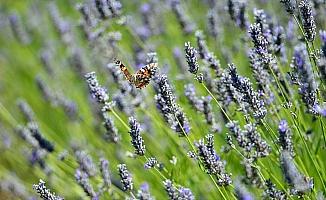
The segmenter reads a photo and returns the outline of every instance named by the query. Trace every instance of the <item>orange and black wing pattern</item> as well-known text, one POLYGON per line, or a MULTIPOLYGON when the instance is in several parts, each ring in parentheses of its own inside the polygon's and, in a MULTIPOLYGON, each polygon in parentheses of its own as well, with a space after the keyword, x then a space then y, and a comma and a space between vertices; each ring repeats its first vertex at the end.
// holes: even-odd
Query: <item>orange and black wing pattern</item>
POLYGON ((143 67, 137 71, 135 75, 132 75, 128 70, 124 64, 119 60, 115 60, 115 63, 120 69, 124 74, 127 80, 137 88, 141 89, 145 87, 149 84, 150 80, 155 73, 157 68, 157 63, 151 63, 143 67))
POLYGON ((125 76, 127 80, 131 83, 134 83, 134 76, 128 71, 127 67, 123 64, 122 63, 120 60, 115 60, 115 64, 118 66, 125 76))
POLYGON ((154 75, 157 68, 157 63, 151 63, 138 70, 137 73, 135 75, 135 87, 141 89, 147 86, 149 83, 153 75, 154 75))

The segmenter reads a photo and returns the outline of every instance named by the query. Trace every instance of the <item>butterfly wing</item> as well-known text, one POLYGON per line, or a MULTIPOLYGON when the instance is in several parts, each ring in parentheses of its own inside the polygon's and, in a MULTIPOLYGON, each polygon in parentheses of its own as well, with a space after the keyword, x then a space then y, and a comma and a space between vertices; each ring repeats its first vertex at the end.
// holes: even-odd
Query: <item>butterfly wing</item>
POLYGON ((149 84, 150 80, 154 74, 157 68, 157 63, 151 63, 138 70, 135 76, 135 84, 136 88, 137 88, 141 89, 145 87, 149 84))
POLYGON ((122 62, 120 60, 116 60, 115 63, 120 69, 124 74, 126 78, 130 83, 134 83, 134 77, 128 70, 124 64, 122 64, 122 62))

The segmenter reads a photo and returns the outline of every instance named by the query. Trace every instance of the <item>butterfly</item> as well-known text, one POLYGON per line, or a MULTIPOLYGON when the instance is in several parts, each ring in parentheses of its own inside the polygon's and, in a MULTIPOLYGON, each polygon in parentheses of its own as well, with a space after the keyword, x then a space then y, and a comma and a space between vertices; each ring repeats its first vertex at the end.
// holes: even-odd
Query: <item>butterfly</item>
POLYGON ((127 80, 137 88, 141 89, 145 87, 149 84, 150 80, 155 73, 157 69, 157 63, 151 63, 147 65, 146 65, 140 69, 133 75, 129 72, 125 65, 119 60, 115 60, 115 63, 120 69, 124 74, 127 80))

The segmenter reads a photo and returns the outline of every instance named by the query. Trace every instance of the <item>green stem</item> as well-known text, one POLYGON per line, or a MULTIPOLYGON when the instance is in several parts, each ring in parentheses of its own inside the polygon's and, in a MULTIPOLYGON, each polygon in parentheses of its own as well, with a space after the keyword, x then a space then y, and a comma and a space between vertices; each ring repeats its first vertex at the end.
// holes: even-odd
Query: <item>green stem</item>
MULTIPOLYGON (((185 136, 188 143, 191 147, 193 152, 196 152, 196 150, 194 146, 190 140, 187 134, 181 124, 178 118, 174 115, 175 119, 177 120, 178 124, 180 127, 184 135, 185 136)), ((216 187, 223 198, 225 200, 227 200, 223 193, 220 189, 217 183, 214 178, 210 173, 209 175, 210 179, 211 179, 215 186, 216 187)), ((200 157, 198 156, 197 156, 199 159, 199 163, 200 167, 204 172, 204 170, 201 165, 202 161, 200 157)))
POLYGON ((205 85, 206 84, 202 83, 201 84, 210 95, 214 100, 217 104, 225 116, 227 117, 228 121, 231 121, 230 117, 228 115, 221 105, 215 97, 211 92, 205 85))

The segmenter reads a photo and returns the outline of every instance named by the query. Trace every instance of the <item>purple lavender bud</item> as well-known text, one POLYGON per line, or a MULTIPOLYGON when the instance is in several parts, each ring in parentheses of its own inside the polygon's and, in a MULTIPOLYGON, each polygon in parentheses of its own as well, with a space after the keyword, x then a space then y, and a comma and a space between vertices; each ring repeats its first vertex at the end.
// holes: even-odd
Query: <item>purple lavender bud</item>
POLYGON ((320 32, 320 38, 323 44, 325 45, 326 41, 326 31, 324 30, 320 30, 319 34, 320 32))
POLYGON ((264 191, 264 192, 263 196, 270 199, 278 199, 283 200, 287 199, 286 193, 283 191, 277 189, 275 184, 270 180, 268 180, 265 182, 266 188, 264 191))
POLYGON ((235 21, 236 19, 237 8, 236 7, 237 2, 233 0, 228 0, 227 5, 227 10, 231 18, 231 20, 235 21))
POLYGON ((100 161, 100 171, 102 176, 103 182, 103 187, 107 189, 111 186, 111 178, 109 170, 109 161, 103 158, 101 158, 100 161))
POLYGON ((217 60, 213 52, 210 52, 207 46, 206 42, 204 38, 203 32, 199 30, 197 30, 195 34, 197 41, 197 42, 199 53, 201 59, 205 60, 206 63, 208 63, 210 68, 214 70, 217 76, 218 77, 219 77, 221 73, 219 60, 217 60))
POLYGON ((22 23, 21 19, 19 15, 15 13, 13 13, 9 16, 9 20, 12 31, 17 40, 23 44, 28 44, 32 41, 31 40, 27 33, 25 28, 22 23))
POLYGON ((38 142, 32 135, 28 128, 24 127, 20 125, 18 125, 15 129, 15 130, 24 141, 25 141, 33 147, 35 148, 39 148, 39 146, 38 142))
POLYGON ((271 149, 267 142, 261 138, 261 137, 257 130, 255 125, 253 124, 247 124, 243 127, 245 128, 244 133, 249 139, 251 143, 252 144, 253 144, 255 148, 255 152, 254 153, 259 157, 265 157, 269 155, 271 151, 271 149))
POLYGON ((180 25, 182 29, 185 34, 189 34, 193 32, 195 28, 195 26, 190 20, 186 14, 183 8, 181 7, 180 2, 179 0, 172 0, 171 3, 172 10, 175 14, 180 25))
POLYGON ((253 42, 255 49, 256 53, 260 55, 266 63, 270 63, 270 59, 268 53, 268 42, 267 38, 263 35, 260 24, 255 23, 255 24, 250 25, 250 27, 249 32, 253 42))
POLYGON ((235 192, 238 200, 254 200, 253 196, 251 195, 253 194, 250 194, 242 183, 239 182, 241 181, 237 181, 236 183, 235 181, 235 192))
POLYGON ((247 16, 245 12, 246 11, 247 3, 246 1, 234 0, 228 0, 227 5, 227 10, 231 18, 231 20, 235 22, 237 26, 238 26, 242 29, 246 29, 247 27, 248 21, 247 16))
POLYGON ((291 73, 291 78, 293 83, 299 85, 299 93, 308 110, 308 112, 312 114, 316 114, 316 112, 314 108, 317 103, 317 87, 312 68, 308 60, 308 55, 305 46, 302 44, 294 47, 294 54, 292 60, 291 65, 290 65, 293 70, 291 73))
POLYGON ((272 78, 269 72, 264 68, 266 68, 264 62, 261 58, 255 51, 251 51, 249 56, 250 60, 250 67, 252 68, 253 74, 258 86, 258 89, 263 90, 266 96, 266 103, 269 104, 273 102, 274 98, 274 94, 272 91, 271 86, 272 82, 272 78))
POLYGON ((157 159, 154 157, 150 157, 150 159, 149 157, 147 161, 144 165, 144 168, 148 170, 149 169, 154 168, 158 163, 157 159))
POLYGON ((54 150, 54 146, 51 142, 44 138, 39 129, 38 125, 34 122, 30 122, 29 124, 28 122, 28 128, 31 134, 38 142, 39 146, 43 149, 47 150, 49 152, 53 152, 54 150))
POLYGON ((186 134, 190 131, 190 127, 189 122, 186 116, 182 110, 176 103, 176 98, 173 91, 171 86, 168 81, 166 75, 161 75, 157 78, 156 82, 157 82, 155 99, 157 106, 157 107, 163 115, 165 120, 169 123, 174 131, 178 133, 180 137, 185 136, 184 131, 186 134))
POLYGON ((61 36, 65 44, 70 44, 70 43, 72 39, 70 34, 71 30, 71 25, 61 17, 60 13, 56 4, 54 3, 56 2, 50 2, 52 3, 48 4, 48 11, 50 15, 52 21, 58 33, 60 33, 61 36))
POLYGON ((197 52, 194 47, 193 48, 190 44, 190 42, 186 42, 185 45, 185 52, 186 58, 188 65, 189 69, 188 69, 190 73, 195 74, 197 74, 199 66, 197 60, 196 54, 197 52))
POLYGON ((50 88, 48 86, 45 82, 40 76, 36 76, 35 80, 37 85, 37 86, 42 94, 43 97, 45 101, 49 102, 53 101, 54 97, 54 95, 50 88))
POLYGON ((229 174, 225 172, 225 162, 221 160, 220 159, 220 158, 216 153, 214 149, 214 137, 211 133, 206 136, 206 144, 203 138, 194 144, 196 145, 197 149, 197 155, 199 156, 202 163, 206 171, 206 173, 211 174, 217 175, 218 180, 217 180, 219 185, 221 186, 230 185, 232 182, 231 178, 229 174))
POLYGON ((133 188, 133 181, 131 176, 125 164, 119 164, 118 167, 119 174, 121 178, 121 182, 123 186, 123 190, 127 191, 128 190, 132 190, 133 188))
POLYGON ((183 134, 187 134, 189 133, 191 128, 189 123, 188 119, 184 113, 179 107, 178 109, 175 113, 175 119, 176 119, 172 124, 172 128, 175 132, 179 133, 179 137, 184 137, 185 135, 183 134))
MULTIPOLYGON (((274 31, 273 36, 273 50, 276 55, 279 55, 283 53, 284 54, 284 37, 285 39, 284 28, 281 26, 276 26, 273 31, 274 31), (283 49, 283 52, 282 51, 283 49)), ((286 57, 286 55, 283 55, 284 56, 286 57)))
POLYGON ((248 18, 246 14, 247 2, 245 1, 240 1, 239 9, 236 21, 237 24, 241 29, 246 30, 248 27, 249 21, 248 23, 248 18))
POLYGON ((289 129, 288 125, 286 120, 281 120, 278 127, 279 132, 283 134, 287 132, 289 129))
POLYGON ((289 152, 285 150, 281 152, 280 159, 282 170, 285 178, 288 183, 289 184, 293 187, 291 191, 291 193, 297 195, 301 195, 308 192, 312 190, 314 185, 313 180, 313 179, 309 177, 305 177, 304 175, 300 173, 295 164, 290 152, 289 152))
POLYGON ((1 191, 5 193, 11 194, 14 195, 9 197, 23 198, 21 199, 27 198, 27 197, 29 194, 26 189, 23 183, 22 184, 22 179, 20 179, 13 173, 5 173, 1 179, 0 184, 1 191))
POLYGON ((95 27, 97 23, 97 19, 93 16, 92 9, 90 5, 85 3, 86 4, 81 4, 77 5, 77 8, 83 17, 83 18, 85 25, 83 26, 88 27, 95 27))
POLYGON ((155 198, 151 196, 150 192, 149 191, 149 185, 146 183, 142 183, 144 184, 141 184, 140 188, 137 192, 137 196, 136 194, 137 199, 142 200, 154 200, 155 198))
POLYGON ((32 109, 28 103, 23 99, 19 99, 17 102, 19 108, 21 112, 24 116, 27 122, 31 122, 34 121, 35 115, 32 109))
POLYGON ((118 0, 107 0, 107 4, 108 8, 111 13, 111 17, 119 17, 121 15, 122 5, 120 1, 118 0))
POLYGON ((176 102, 176 98, 173 91, 171 86, 169 83, 166 75, 161 75, 158 80, 158 91, 161 95, 165 102, 167 107, 171 110, 171 114, 172 113, 176 110, 175 109, 177 106, 175 100, 176 102))
POLYGON ((147 26, 137 26, 135 29, 136 34, 144 41, 148 39, 152 34, 150 30, 147 26))
POLYGON ((103 124, 106 130, 105 137, 105 139, 107 139, 112 142, 117 143, 120 139, 117 128, 115 127, 113 119, 111 118, 106 114, 104 116, 104 120, 103 124))
POLYGON ((6 132, 2 132, 4 133, 0 133, 0 137, 2 142, 1 141, 2 145, 1 145, 6 151, 6 149, 10 149, 12 145, 12 139, 10 135, 6 132))
POLYGON ((249 157, 251 158, 244 158, 242 162, 240 163, 244 166, 245 170, 245 176, 244 181, 249 184, 251 184, 256 187, 259 188, 261 188, 263 183, 261 177, 260 178, 260 174, 259 170, 253 165, 256 165, 256 160, 258 160, 254 157, 249 157))
POLYGON ((42 150, 41 149, 33 148, 31 154, 30 154, 28 159, 30 163, 32 166, 36 164, 38 161, 42 160, 43 155, 41 155, 42 153, 41 154, 42 150))
POLYGON ((40 60, 42 64, 42 65, 48 74, 53 75, 53 67, 51 61, 51 55, 52 55, 49 50, 42 50, 39 55, 40 60))
POLYGON ((174 186, 171 180, 168 179, 164 181, 163 182, 165 188, 165 192, 166 191, 170 200, 177 200, 179 195, 178 192, 177 188, 174 186))
POLYGON ((132 139, 131 142, 135 149, 135 154, 140 155, 138 156, 142 156, 145 154, 146 150, 144 143, 144 141, 140 133, 140 125, 133 116, 129 118, 129 123, 130 129, 129 133, 132 139))
POLYGON ((103 20, 107 18, 109 14, 107 12, 108 7, 107 6, 107 1, 105 0, 94 0, 95 4, 95 6, 99 14, 101 19, 103 20))
POLYGON ((75 156, 77 161, 79 165, 80 170, 81 170, 87 174, 89 176, 95 176, 97 171, 95 164, 94 164, 91 156, 84 151, 78 150, 76 151, 75 152, 75 156))
POLYGON ((95 72, 90 72, 85 75, 86 80, 88 84, 89 90, 92 97, 96 99, 99 103, 103 104, 109 100, 109 96, 107 93, 106 89, 100 86, 97 79, 95 72))
POLYGON ((40 179, 38 184, 34 184, 33 187, 33 189, 41 196, 39 197, 45 200, 61 200, 65 199, 59 196, 56 196, 55 193, 51 193, 50 189, 47 189, 46 185, 45 187, 45 183, 44 181, 40 179))
POLYGON ((78 117, 78 110, 77 106, 75 102, 69 99, 62 94, 57 94, 55 97, 55 102, 59 105, 64 109, 66 115, 72 120, 76 120, 78 117))
POLYGON ((264 118, 267 113, 265 106, 260 94, 253 89, 252 84, 248 78, 244 78, 239 76, 235 67, 234 64, 230 64, 229 67, 229 85, 230 83, 232 87, 234 87, 237 92, 235 94, 234 90, 232 93, 234 97, 234 99, 238 99, 238 101, 242 110, 246 113, 248 109, 252 111, 253 115, 256 119, 260 119, 264 118), (239 98, 235 95, 241 95, 241 98, 239 98))
POLYGON ((254 124, 248 124, 243 127, 246 129, 242 130, 239 125, 237 121, 231 121, 226 125, 229 129, 234 137, 237 141, 239 146, 245 150, 248 154, 252 154, 252 156, 257 157, 265 157, 269 155, 271 151, 271 149, 266 141, 263 140, 258 132, 254 124))
POLYGON ((181 187, 179 190, 179 195, 178 199, 189 200, 193 200, 195 199, 194 195, 193 195, 191 190, 189 188, 185 188, 181 187))
POLYGON ((116 32, 109 32, 108 35, 108 43, 109 43, 111 47, 116 48, 117 48, 117 44, 122 38, 122 34, 118 31, 114 31, 116 32))
POLYGON ((295 0, 280 0, 280 2, 284 5, 286 12, 287 12, 292 15, 294 12, 296 7, 296 3, 295 0))
POLYGON ((75 47, 73 47, 69 55, 68 60, 71 66, 72 66, 76 73, 77 73, 81 76, 83 76, 85 73, 85 65, 84 56, 81 48, 75 47))
POLYGON ((293 43, 294 39, 296 39, 296 33, 295 35, 297 27, 293 19, 292 18, 288 21, 286 29, 286 39, 292 43, 293 43))
POLYGON ((218 14, 217 16, 216 11, 215 9, 211 9, 208 11, 207 18, 208 30, 211 36, 215 37, 216 39, 219 34, 219 29, 220 27, 218 23, 219 19, 218 18, 218 14))
POLYGON ((185 92, 184 92, 186 97, 189 102, 197 111, 202 112, 204 111, 203 102, 203 100, 197 97, 196 94, 195 88, 193 84, 188 84, 186 85, 185 86, 185 92))
POLYGON ((268 21, 268 17, 264 10, 258 9, 255 8, 254 11, 255 20, 255 24, 259 24, 260 28, 261 31, 263 35, 268 41, 269 42, 271 42, 272 36, 272 31, 270 27, 270 26, 274 25, 269 22, 268 21))
POLYGON ((298 9, 299 7, 299 12, 301 17, 303 28, 305 33, 305 37, 308 41, 312 42, 314 39, 316 35, 316 26, 312 10, 311 4, 306 0, 302 0, 299 4, 298 9))
POLYGON ((211 98, 210 96, 206 96, 208 97, 203 97, 203 112, 205 116, 206 122, 207 124, 212 125, 213 125, 215 121, 212 108, 212 105, 210 104, 211 98))
POLYGON ((175 60, 178 67, 180 68, 182 72, 186 72, 187 71, 187 67, 184 61, 184 58, 182 50, 178 47, 175 47, 173 50, 173 56, 175 60))
POLYGON ((202 31, 201 30, 197 30, 195 33, 195 38, 196 36, 197 43, 199 54, 201 59, 206 59, 208 56, 209 52, 208 47, 204 38, 204 35, 202 31))
POLYGON ((142 14, 148 14, 151 10, 151 5, 148 3, 143 3, 140 8, 141 9, 139 9, 142 14))
POLYGON ((75 178, 77 182, 83 189, 86 195, 92 198, 92 199, 96 197, 96 194, 92 186, 89 181, 88 174, 83 171, 79 169, 76 169, 75 176, 75 178))
POLYGON ((315 106, 314 110, 321 115, 321 116, 326 117, 326 105, 325 102, 323 106, 321 106, 317 104, 315 106))

